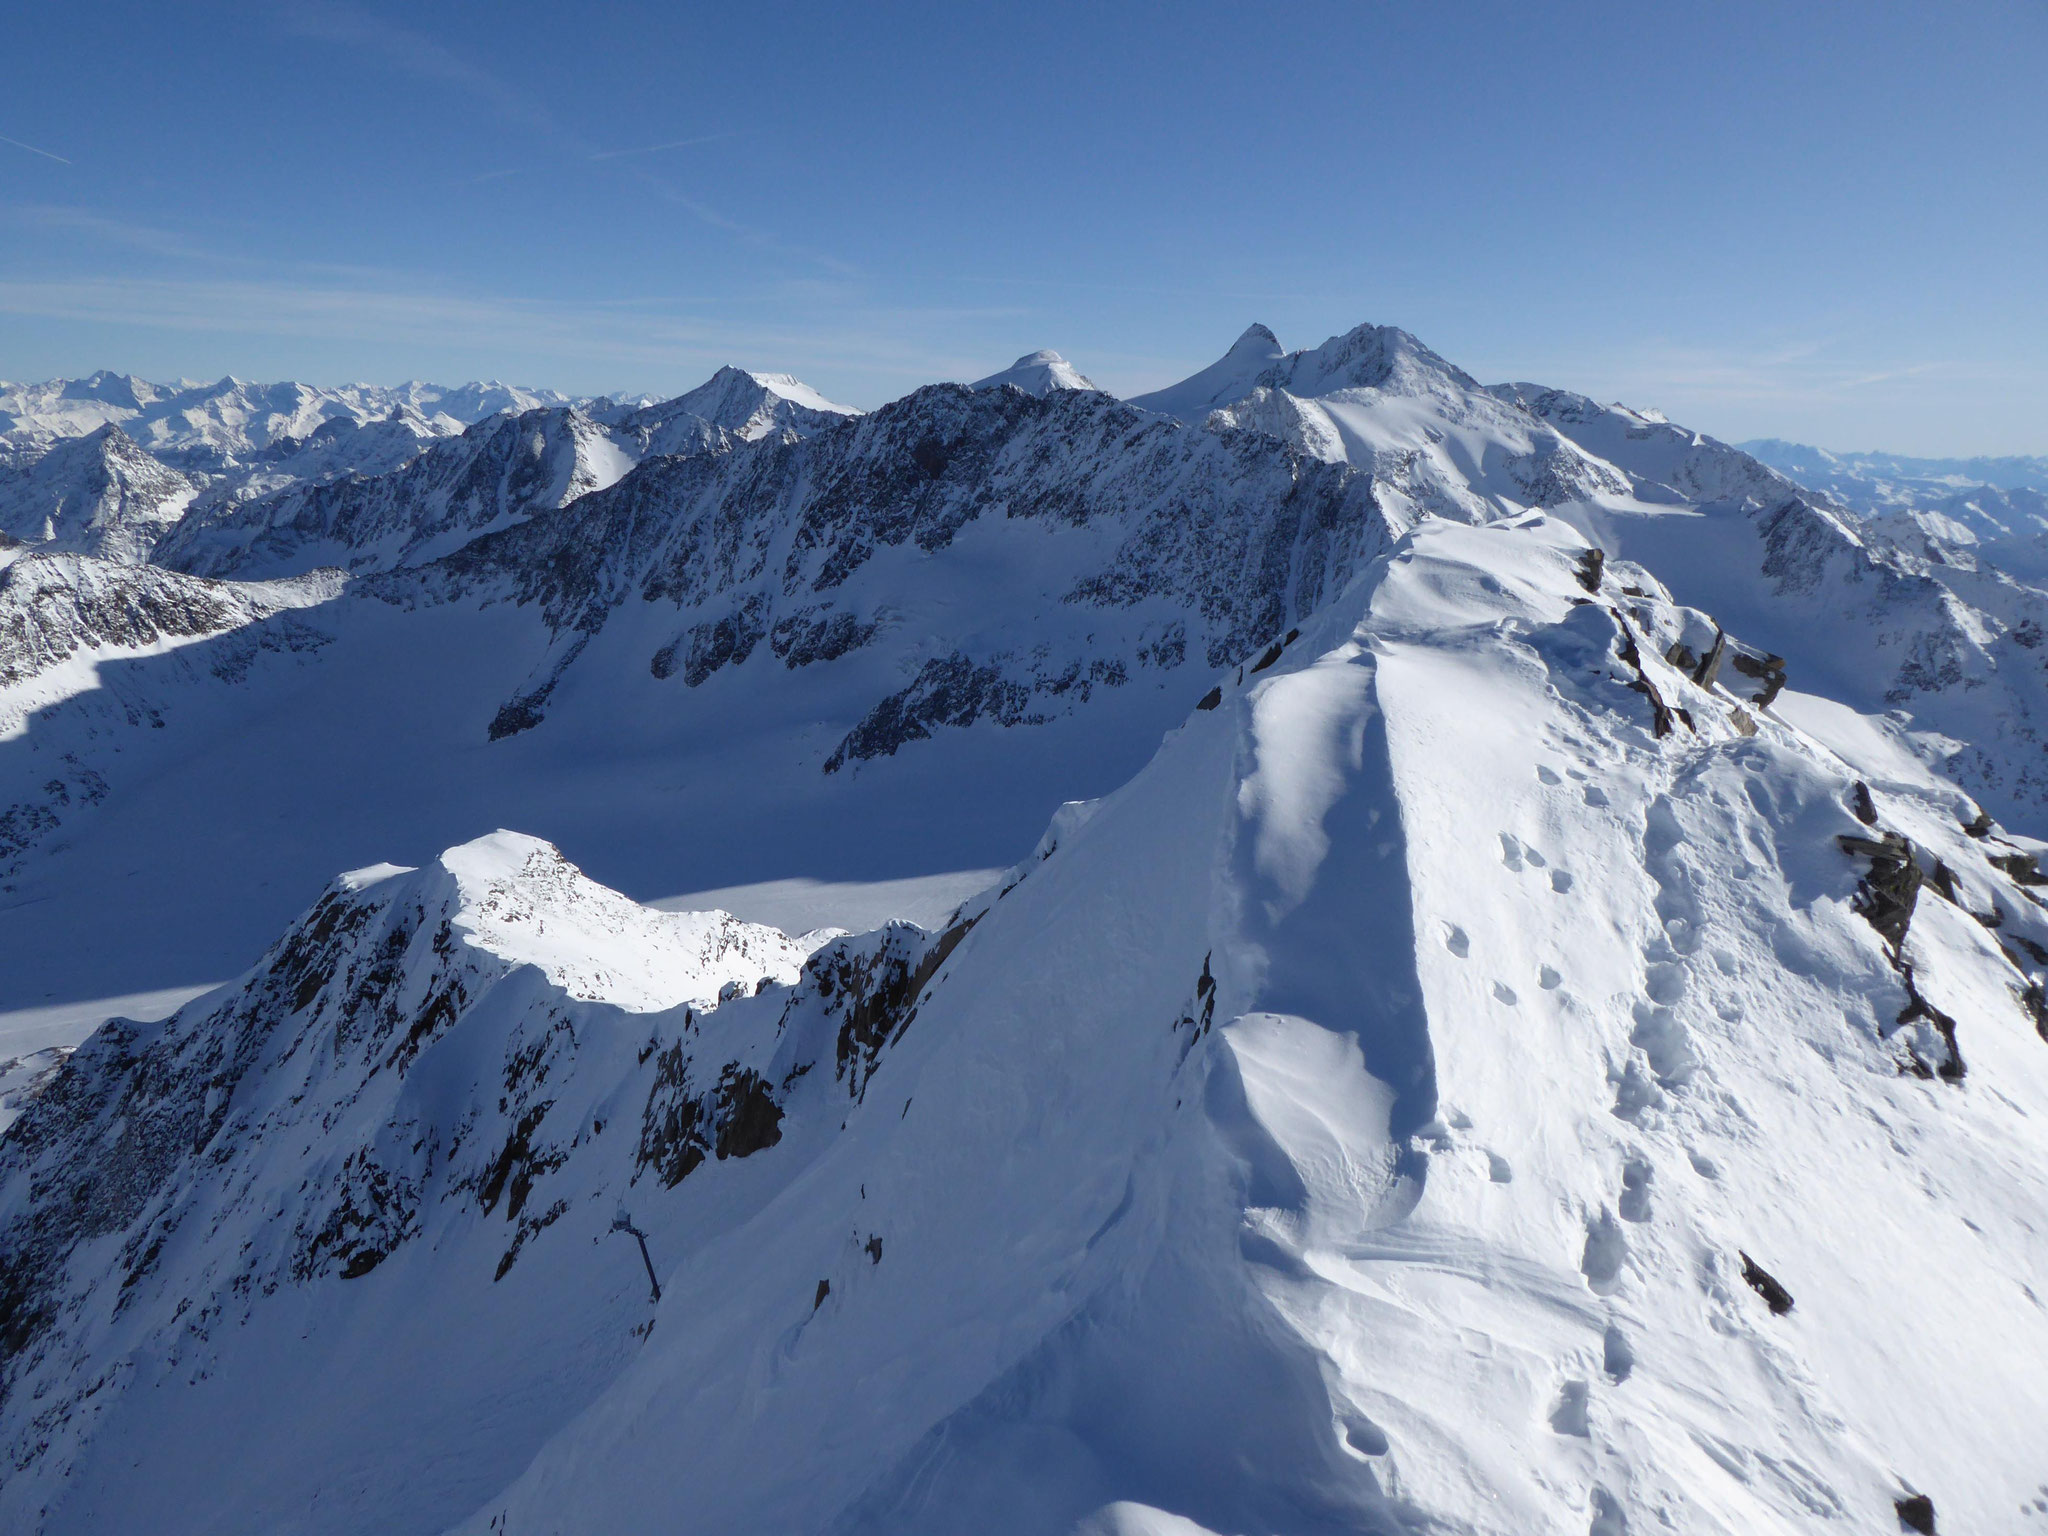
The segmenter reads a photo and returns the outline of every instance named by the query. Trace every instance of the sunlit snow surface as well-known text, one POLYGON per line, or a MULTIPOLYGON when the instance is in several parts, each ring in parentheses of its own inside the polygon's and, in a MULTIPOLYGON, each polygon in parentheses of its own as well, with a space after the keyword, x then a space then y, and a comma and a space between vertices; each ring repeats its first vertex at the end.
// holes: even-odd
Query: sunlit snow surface
POLYGON ((608 487, 463 534, 401 499, 365 500, 377 538, 453 538, 425 576, 216 581, 69 552, 0 555, 0 635, 17 814, 0 1059, 0 1528, 39 1531, 1068 1533, 1885 1532, 1925 1494, 1946 1533, 2048 1530, 2048 1007, 2034 595, 1990 571, 1936 571, 1742 454, 1646 414, 1520 384, 1485 390, 1402 332, 1366 327, 1301 354, 1255 327, 1214 367, 1135 410, 1087 389, 935 390, 837 426, 790 381, 727 370, 704 387, 732 421, 645 404, 603 421, 604 442, 665 443, 608 487), (845 745, 917 705, 919 730, 864 758, 845 745), (859 643, 798 643, 838 612, 859 643))

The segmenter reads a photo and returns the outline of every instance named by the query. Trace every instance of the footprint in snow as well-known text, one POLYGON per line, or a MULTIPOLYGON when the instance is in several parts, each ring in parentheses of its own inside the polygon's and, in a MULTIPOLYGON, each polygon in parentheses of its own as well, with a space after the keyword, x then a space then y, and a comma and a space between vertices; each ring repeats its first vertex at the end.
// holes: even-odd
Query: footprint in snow
POLYGON ((1469 958, 1470 943, 1468 935, 1462 928, 1451 923, 1447 928, 1445 943, 1448 950, 1459 959, 1469 958))
POLYGON ((1552 769, 1544 765, 1538 765, 1536 771, 1540 781, 1547 785, 1555 786, 1562 782, 1560 776, 1552 769))
POLYGON ((1561 894, 1567 893, 1572 889, 1574 882, 1574 876, 1563 870, 1553 869, 1550 873, 1550 881, 1554 892, 1561 894))
POLYGON ((1583 794, 1585 803, 1591 807, 1606 807, 1610 802, 1604 790, 1595 785, 1588 784, 1584 787, 1583 794))
POLYGON ((1560 973, 1554 968, 1546 964, 1541 967, 1539 973, 1539 985, 1546 990, 1554 990, 1561 984, 1562 978, 1560 973))
POLYGON ((1493 996, 1501 1003, 1511 1006, 1518 1004, 1518 997, 1514 990, 1503 983, 1497 981, 1492 984, 1493 996))
POLYGON ((1503 832, 1499 834, 1502 851, 1502 863, 1512 872, 1520 873, 1524 870, 1523 849, 1518 840, 1509 833, 1503 832))

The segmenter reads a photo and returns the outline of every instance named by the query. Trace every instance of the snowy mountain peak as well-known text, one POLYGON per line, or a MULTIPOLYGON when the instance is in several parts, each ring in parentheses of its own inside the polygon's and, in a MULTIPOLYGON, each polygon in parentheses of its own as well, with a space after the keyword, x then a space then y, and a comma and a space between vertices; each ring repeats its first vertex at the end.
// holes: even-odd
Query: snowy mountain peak
POLYGON ((1313 349, 1287 355, 1259 378, 1260 383, 1301 396, 1316 397, 1347 389, 1375 389, 1393 393, 1417 394, 1447 389, 1478 390, 1477 381, 1398 327, 1364 324, 1313 349))
POLYGON ((1046 348, 1018 358, 1010 367, 975 382, 970 388, 977 390, 1014 386, 1034 395, 1043 395, 1058 390, 1100 391, 1099 387, 1073 367, 1060 353, 1046 348))
POLYGON ((157 540, 179 521, 199 490, 197 483, 149 455, 111 421, 77 437, 61 439, 25 468, 11 470, 0 464, 0 533, 56 551, 75 551, 129 561, 144 560, 157 540))
POLYGON ((785 429, 807 434, 861 413, 835 402, 786 373, 756 373, 727 364, 703 384, 671 400, 654 403, 621 419, 621 430, 645 438, 647 453, 673 452, 681 418, 695 418, 749 442, 785 429))
POLYGON ((1255 323, 1247 328, 1221 359, 1174 385, 1130 399, 1132 404, 1192 422, 1202 421, 1211 411, 1244 398, 1258 385, 1263 375, 1286 356, 1275 334, 1263 324, 1255 323))

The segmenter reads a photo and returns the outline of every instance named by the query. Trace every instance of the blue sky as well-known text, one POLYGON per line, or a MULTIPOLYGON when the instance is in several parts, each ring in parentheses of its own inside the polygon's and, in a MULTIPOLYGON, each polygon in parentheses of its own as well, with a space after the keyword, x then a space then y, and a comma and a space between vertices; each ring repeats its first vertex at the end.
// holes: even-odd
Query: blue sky
POLYGON ((1048 345, 1120 394, 1160 385, 1211 360, 1253 319, 1302 347, 1364 320, 1400 324, 1484 379, 1525 378, 1655 407, 1704 431, 1923 453, 2048 452, 2048 0, 1944 4, 1339 4, 723 5, 189 1, 10 8, 0 85, 0 377, 40 378, 110 367, 152 376, 397 380, 496 377, 576 391, 680 391, 726 361, 793 372, 847 402, 871 406, 934 378, 973 377, 1048 345))

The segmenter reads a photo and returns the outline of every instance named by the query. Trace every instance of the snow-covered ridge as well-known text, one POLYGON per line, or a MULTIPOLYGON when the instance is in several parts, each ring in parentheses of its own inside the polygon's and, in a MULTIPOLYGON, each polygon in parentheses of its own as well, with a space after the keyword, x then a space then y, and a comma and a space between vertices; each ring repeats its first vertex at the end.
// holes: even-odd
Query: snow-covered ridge
POLYGON ((381 867, 338 882, 243 979, 159 1026, 109 1025, 33 1096, 0 1144, 0 1279, 9 1308, 0 1429, 14 1463, 0 1506, 23 1529, 516 1531, 528 1527, 883 1532, 1752 1531, 1886 1530, 1925 1501, 1944 1529, 2023 1529, 2048 1420, 2048 1311, 2028 1299, 2048 1254, 2036 1213, 2048 1198, 2048 926, 2030 850, 1874 722, 1778 692, 1751 636, 1548 513, 1474 526, 1427 520, 1325 597, 1253 667, 1223 674, 1124 789, 1061 815, 1037 852, 935 934, 895 926, 792 958, 772 937, 714 926, 748 954, 715 1006, 659 1006, 708 987, 653 914, 589 885, 543 844, 501 834, 412 873, 381 867))

